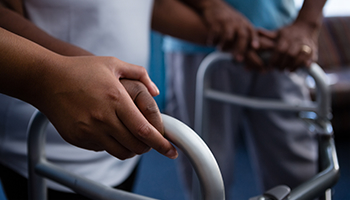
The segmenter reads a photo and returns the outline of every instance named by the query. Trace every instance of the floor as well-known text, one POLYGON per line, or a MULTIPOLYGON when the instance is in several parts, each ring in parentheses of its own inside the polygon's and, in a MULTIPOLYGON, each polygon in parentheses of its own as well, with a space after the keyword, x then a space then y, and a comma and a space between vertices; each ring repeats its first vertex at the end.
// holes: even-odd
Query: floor
MULTIPOLYGON (((140 167, 140 171, 135 188, 135 193, 159 199, 168 200, 185 200, 182 186, 181 186, 176 168, 176 162, 163 156, 152 150, 152 151, 143 156, 140 167)), ((247 153, 243 145, 238 148, 236 161, 237 165, 235 169, 236 179, 236 184, 232 189, 231 187, 233 195, 227 199, 244 200, 246 200, 253 196, 259 194, 256 188, 254 179, 247 154, 247 153)), ((349 184, 350 186, 350 159, 349 155, 350 149, 350 133, 347 134, 349 135, 343 134, 336 138, 336 145, 339 162, 341 170, 341 176, 333 191, 333 200, 345 200, 350 199, 349 184)), ((0 200, 6 200, 6 199, 1 190, 0 191, 0 200)))

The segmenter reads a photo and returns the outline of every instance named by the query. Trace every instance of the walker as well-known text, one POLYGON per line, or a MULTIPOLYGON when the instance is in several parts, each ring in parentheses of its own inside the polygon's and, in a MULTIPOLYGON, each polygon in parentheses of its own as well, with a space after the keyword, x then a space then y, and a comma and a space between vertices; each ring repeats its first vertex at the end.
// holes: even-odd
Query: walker
MULTIPOLYGON (((201 130, 205 106, 205 99, 211 99, 254 108, 261 109, 287 110, 292 112, 311 113, 317 114, 315 118, 311 118, 306 115, 303 116, 320 135, 320 159, 322 166, 322 171, 313 178, 291 191, 287 186, 278 186, 266 192, 260 196, 251 198, 251 200, 310 200, 321 195, 326 192, 326 197, 330 199, 330 188, 336 183, 339 175, 339 168, 333 138, 333 132, 331 124, 329 120, 330 111, 330 103, 329 88, 325 81, 326 79, 325 74, 317 64, 313 64, 308 72, 315 80, 317 88, 317 101, 306 105, 291 105, 279 102, 242 97, 230 94, 226 94, 210 89, 210 84, 206 79, 213 63, 222 60, 231 60, 232 58, 229 54, 219 53, 212 53, 204 59, 199 69, 197 76, 196 107, 196 119, 195 130, 201 134, 201 130)), ((32 117, 28 131, 28 157, 29 182, 28 186, 29 194, 31 200, 46 200, 46 187, 44 178, 50 179, 68 187, 78 193, 93 199, 106 200, 146 200, 151 198, 115 189, 103 185, 71 173, 49 162, 45 157, 45 132, 48 121, 46 117, 38 111, 32 117)), ((208 200, 225 200, 224 187, 222 177, 219 168, 215 159, 211 152, 203 140, 192 130, 181 122, 169 116, 162 115, 165 129, 165 137, 175 144, 178 147, 188 156, 198 176, 201 190, 201 199, 208 200)), ((207 136, 203 135, 204 141, 207 136)))
POLYGON ((330 121, 331 115, 331 102, 330 89, 327 83, 327 77, 323 70, 314 62, 309 69, 305 69, 315 82, 316 88, 316 101, 300 104, 291 104, 273 100, 261 99, 246 97, 225 93, 211 89, 210 82, 208 78, 211 71, 215 70, 212 65, 220 61, 229 61, 233 59, 231 55, 226 53, 215 52, 210 54, 204 59, 200 65, 197 73, 196 88, 195 121, 195 131, 201 135, 205 142, 209 136, 201 133, 203 126, 210 116, 206 116, 205 105, 207 99, 223 102, 256 109, 280 110, 282 111, 299 112, 299 116, 307 122, 312 130, 314 130, 320 136, 319 145, 319 160, 321 168, 319 173, 311 179, 292 190, 287 186, 278 186, 270 190, 259 196, 251 198, 250 200, 311 200, 320 196, 324 193, 327 200, 331 200, 331 193, 330 188, 335 185, 339 177, 339 167, 333 137, 333 129, 330 121))
MULTIPOLYGON (((154 199, 144 196, 135 194, 112 188, 106 186, 69 172, 49 162, 45 156, 45 133, 46 127, 49 121, 41 112, 37 111, 32 117, 30 124, 28 135, 28 170, 29 180, 28 184, 29 196, 30 200, 45 200, 47 190, 44 177, 50 179, 67 187, 80 194, 92 199, 101 200, 149 200, 154 199)), ((188 156, 200 179, 204 200, 224 200, 224 187, 222 177, 218 166, 214 157, 208 147, 198 135, 183 123, 169 116, 163 114, 162 117, 165 129, 165 137, 175 144, 178 147, 188 156)))

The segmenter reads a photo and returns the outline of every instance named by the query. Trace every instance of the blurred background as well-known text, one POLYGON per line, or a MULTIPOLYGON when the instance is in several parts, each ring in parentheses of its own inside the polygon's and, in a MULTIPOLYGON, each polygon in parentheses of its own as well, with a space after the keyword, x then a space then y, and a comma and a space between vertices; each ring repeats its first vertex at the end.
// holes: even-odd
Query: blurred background
MULTIPOLYGON (((332 107, 333 118, 332 123, 334 127, 336 145, 341 172, 340 179, 334 188, 333 193, 334 200, 343 200, 350 199, 349 184, 350 186, 350 159, 349 155, 350 151, 350 0, 328 0, 324 9, 325 19, 324 26, 320 36, 320 50, 319 54, 320 64, 329 75, 332 80, 332 107)), ((171 200, 185 200, 182 185, 178 176, 176 162, 165 157, 152 150, 152 151, 142 156, 142 158, 134 192, 140 194, 160 199, 171 200)), ((248 199, 259 194, 251 167, 249 157, 245 148, 243 139, 237 150, 235 172, 235 178, 236 182, 233 188, 233 196, 229 199, 248 199)), ((162 50, 162 36, 156 33, 152 33, 151 38, 152 43, 151 62, 151 72, 157 72, 149 75, 158 86, 160 90, 160 95, 155 98, 160 108, 163 109, 165 102, 165 75, 164 60, 162 50)), ((0 200, 7 200, 1 188, 0 182, 0 200)), ((296 5, 300 7, 304 0, 295 0, 296 5)))
MULTIPOLYGON (((333 118, 332 123, 334 127, 336 147, 340 166, 341 173, 339 181, 333 189, 333 199, 338 200, 345 200, 350 199, 350 193, 348 190, 350 183, 350 159, 349 155, 350 151, 350 0, 328 0, 324 8, 324 13, 325 19, 322 30, 320 34, 319 47, 319 64, 326 72, 329 78, 332 90, 332 108, 333 118)), ((176 162, 163 157, 154 151, 143 156, 141 163, 141 171, 135 191, 137 193, 161 199, 174 200, 181 200, 186 198, 183 195, 183 189, 177 173, 176 162)), ((250 163, 243 139, 238 146, 234 171, 236 183, 232 189, 234 195, 229 199, 248 199, 259 194, 253 172, 250 163)), ((152 40, 153 47, 151 65, 161 73, 165 73, 164 66, 163 54, 161 50, 162 40, 162 36, 156 33, 152 33, 152 40)), ((156 98, 159 106, 163 109, 165 96, 164 79, 165 75, 157 73, 150 75, 160 88, 161 95, 156 98)), ((295 0, 296 6, 301 7, 303 0, 295 0)))

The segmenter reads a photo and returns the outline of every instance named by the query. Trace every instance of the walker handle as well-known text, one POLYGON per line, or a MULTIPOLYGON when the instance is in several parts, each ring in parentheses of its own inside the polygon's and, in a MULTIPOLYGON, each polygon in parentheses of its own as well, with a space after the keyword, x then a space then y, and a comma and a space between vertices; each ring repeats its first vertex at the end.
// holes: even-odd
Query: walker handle
MULTIPOLYGON (((46 128, 49 122, 42 112, 36 111, 33 115, 31 119, 28 131, 28 168, 29 182, 28 186, 29 194, 29 199, 34 200, 46 200, 46 186, 44 178, 48 178, 70 188, 76 192, 86 196, 90 198, 102 200, 142 200, 153 199, 147 197, 111 188, 101 184, 71 173, 47 161, 45 155, 46 128)), ((173 118, 163 114, 162 117, 164 122, 165 132, 165 137, 167 138, 182 150, 188 156, 200 179, 203 193, 203 199, 208 200, 224 200, 224 187, 222 177, 216 161, 213 155, 207 146, 196 133, 184 124, 173 118)))

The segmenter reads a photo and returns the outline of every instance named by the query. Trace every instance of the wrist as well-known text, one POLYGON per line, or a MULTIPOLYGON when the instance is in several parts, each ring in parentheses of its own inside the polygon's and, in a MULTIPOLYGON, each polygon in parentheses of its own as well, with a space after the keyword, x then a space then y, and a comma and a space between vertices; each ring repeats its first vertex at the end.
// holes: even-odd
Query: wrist
POLYGON ((299 16, 298 17, 295 21, 294 24, 296 24, 302 26, 311 30, 316 30, 320 29, 320 28, 322 25, 322 21, 323 17, 322 16, 318 17, 315 19, 308 19, 307 17, 299 16))
POLYGON ((320 29, 322 25, 322 19, 318 20, 311 21, 311 20, 296 19, 293 25, 300 27, 301 27, 301 29, 309 33, 309 35, 313 36, 318 35, 320 29))
MULTIPOLYGON (((31 104, 40 109, 42 105, 44 105, 47 99, 47 95, 51 92, 50 89, 52 85, 50 80, 53 78, 52 74, 56 73, 62 65, 60 63, 64 56, 59 55, 45 49, 45 50, 41 52, 40 57, 34 58, 32 63, 28 66, 28 71, 22 79, 22 86, 23 84, 22 92, 23 90, 21 99, 31 104)), ((58 81, 56 84, 60 84, 58 81)))
POLYGON ((303 28, 307 28, 308 30, 312 30, 317 32, 320 28, 322 26, 323 14, 322 12, 324 4, 325 4, 326 0, 304 0, 304 1, 303 5, 299 12, 298 16, 295 21, 295 25, 296 24, 303 26, 303 28))

